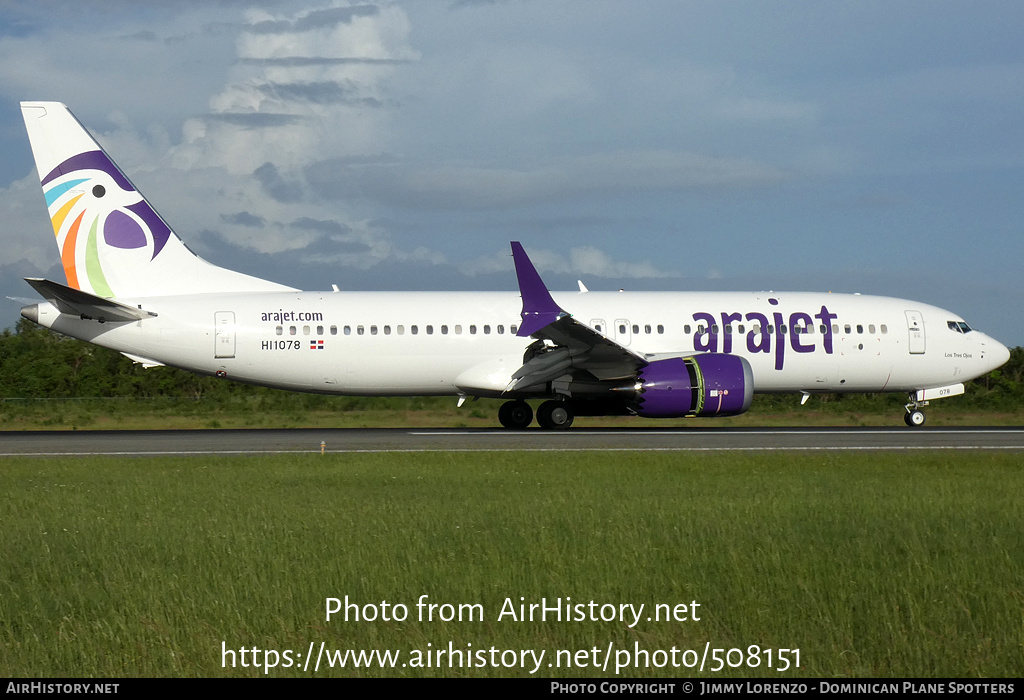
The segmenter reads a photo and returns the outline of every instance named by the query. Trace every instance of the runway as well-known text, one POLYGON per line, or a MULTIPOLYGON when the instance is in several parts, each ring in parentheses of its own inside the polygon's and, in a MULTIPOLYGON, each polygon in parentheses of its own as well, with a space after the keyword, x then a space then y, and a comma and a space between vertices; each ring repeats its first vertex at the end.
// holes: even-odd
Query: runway
POLYGON ((0 456, 171 455, 262 454, 338 453, 457 451, 692 451, 925 450, 1024 450, 1024 428, 993 427, 989 428, 716 428, 574 429, 566 431, 479 429, 266 429, 175 431, 60 431, 0 432, 0 456))

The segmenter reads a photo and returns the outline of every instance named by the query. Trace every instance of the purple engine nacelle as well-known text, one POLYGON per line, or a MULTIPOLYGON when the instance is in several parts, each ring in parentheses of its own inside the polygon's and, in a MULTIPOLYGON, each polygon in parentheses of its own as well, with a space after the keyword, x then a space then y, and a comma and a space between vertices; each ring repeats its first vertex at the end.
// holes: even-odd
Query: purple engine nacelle
POLYGON ((753 395, 753 378, 750 363, 738 355, 710 353, 680 358, 673 358, 654 361, 642 368, 637 374, 638 393, 636 413, 641 416, 655 418, 691 416, 716 416, 737 415, 749 410, 753 395))

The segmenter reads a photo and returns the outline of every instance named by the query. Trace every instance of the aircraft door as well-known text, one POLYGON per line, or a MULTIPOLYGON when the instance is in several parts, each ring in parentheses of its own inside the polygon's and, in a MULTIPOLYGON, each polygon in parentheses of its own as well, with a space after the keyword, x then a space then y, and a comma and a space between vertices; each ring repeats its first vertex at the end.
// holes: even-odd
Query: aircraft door
POLYGON ((925 331, 922 312, 911 310, 906 310, 905 313, 907 321, 909 337, 908 342, 909 354, 925 354, 925 331))
POLYGON ((628 346, 631 341, 631 335, 630 322, 626 319, 616 319, 614 323, 615 340, 621 345, 628 346))
POLYGON ((234 312, 228 311, 215 312, 215 358, 235 358, 235 339, 236 335, 235 322, 235 316, 234 312))

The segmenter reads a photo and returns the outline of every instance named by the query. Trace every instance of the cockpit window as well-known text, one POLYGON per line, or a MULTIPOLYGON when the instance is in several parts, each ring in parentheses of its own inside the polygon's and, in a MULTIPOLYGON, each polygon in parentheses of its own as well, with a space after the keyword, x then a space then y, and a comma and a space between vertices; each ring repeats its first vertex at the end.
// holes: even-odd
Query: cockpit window
POLYGON ((973 330, 966 322, 958 321, 947 321, 947 325, 949 329, 957 332, 965 334, 973 330))

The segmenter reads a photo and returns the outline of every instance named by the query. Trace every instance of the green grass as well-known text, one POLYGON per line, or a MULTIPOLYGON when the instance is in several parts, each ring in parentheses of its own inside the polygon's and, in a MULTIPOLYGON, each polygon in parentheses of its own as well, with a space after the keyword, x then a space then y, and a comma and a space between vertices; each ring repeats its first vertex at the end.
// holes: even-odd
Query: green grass
MULTIPOLYGON (((161 398, 11 399, 0 401, 0 430, 111 430, 247 428, 497 427, 498 400, 469 401, 458 409, 455 397, 426 397, 392 398, 328 396, 269 391, 252 395, 203 399, 161 398)), ((906 396, 884 395, 813 396, 806 406, 799 405, 799 396, 756 396, 751 411, 739 417, 655 420, 630 417, 577 417, 575 426, 667 427, 672 426, 901 426, 906 396)), ((983 402, 955 399, 935 402, 926 409, 929 426, 978 425, 1021 425, 1020 413, 1004 408, 986 409, 983 402)))
MULTIPOLYGON (((2 540, 0 579, 0 676, 252 676, 262 669, 221 667, 221 645, 306 653, 310 642, 332 649, 400 649, 404 657, 427 648, 546 650, 542 676, 615 676, 612 669, 546 667, 558 650, 654 650, 722 648, 800 649, 800 669, 778 672, 744 667, 700 674, 705 679, 741 676, 948 677, 1019 676, 1024 670, 1024 458, 1014 453, 935 452, 852 453, 586 454, 459 453, 175 458, 4 459, 0 473, 2 540), (645 604, 643 619, 633 628, 617 622, 498 621, 503 601, 570 598, 577 603, 645 604), (325 620, 325 598, 347 596, 361 604, 404 603, 411 613, 405 622, 325 620), (415 603, 425 593, 433 603, 481 604, 484 621, 417 621, 415 603), (699 621, 647 622, 652 605, 699 602, 699 621)), ((320 669, 319 676, 528 676, 521 668, 320 669)), ((696 669, 626 669, 621 676, 698 676, 696 669)), ((270 676, 313 676, 296 668, 277 668, 270 676)))

